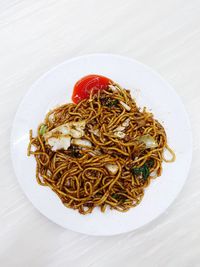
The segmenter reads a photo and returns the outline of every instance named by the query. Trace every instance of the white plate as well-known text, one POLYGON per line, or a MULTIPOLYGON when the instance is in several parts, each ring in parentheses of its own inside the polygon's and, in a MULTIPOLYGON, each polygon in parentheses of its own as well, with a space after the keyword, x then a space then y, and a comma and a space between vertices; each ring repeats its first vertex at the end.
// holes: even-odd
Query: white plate
POLYGON ((25 96, 20 105, 15 118, 12 131, 11 142, 11 154, 15 172, 21 186, 28 198, 40 212, 54 222, 64 227, 75 231, 92 235, 111 235, 123 233, 133 230, 142 226, 153 220, 164 212, 174 200, 184 185, 188 173, 192 155, 192 140, 190 124, 186 112, 182 103, 173 88, 156 73, 148 67, 134 60, 120 56, 107 54, 95 54, 75 58, 67 61, 54 68, 41 77, 30 89, 25 96), (73 86, 77 80, 88 74, 99 74, 104 75, 119 83, 124 87, 130 89, 140 107, 145 106, 151 109, 157 119, 163 123, 167 133, 169 145, 174 149, 177 158, 174 163, 163 164, 163 172, 162 176, 152 182, 150 186, 146 189, 144 198, 141 204, 126 213, 108 210, 106 213, 101 213, 97 208, 92 214, 83 216, 76 211, 66 208, 61 202, 54 192, 47 188, 38 185, 35 178, 35 169, 36 165, 33 157, 27 157, 26 153, 29 140, 29 128, 36 130, 37 126, 44 118, 47 111, 59 104, 71 102, 71 98, 73 86))

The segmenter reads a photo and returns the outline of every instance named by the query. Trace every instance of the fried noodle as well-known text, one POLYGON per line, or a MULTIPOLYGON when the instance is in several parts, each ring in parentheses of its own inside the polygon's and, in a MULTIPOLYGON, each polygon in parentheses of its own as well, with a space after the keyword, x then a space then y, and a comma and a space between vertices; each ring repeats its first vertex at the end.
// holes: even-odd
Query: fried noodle
POLYGON ((121 88, 119 85, 115 84, 116 90, 107 89, 96 92, 91 91, 89 99, 85 99, 76 104, 71 103, 60 106, 50 111, 46 116, 43 123, 39 125, 36 137, 34 137, 31 129, 30 134, 30 142, 28 148, 28 155, 34 155, 36 162, 36 178, 38 183, 43 186, 47 186, 53 190, 58 196, 66 207, 76 209, 82 214, 91 213, 95 207, 99 207, 102 212, 106 211, 106 206, 119 211, 125 212, 139 204, 144 196, 145 188, 149 186, 151 180, 161 175, 162 171, 162 161, 171 162, 175 160, 175 153, 168 147, 166 134, 162 125, 154 118, 152 113, 148 112, 145 108, 142 110, 137 106, 129 91, 121 88), (47 133, 59 126, 72 122, 78 122, 85 121, 84 136, 80 138, 91 142, 91 147, 83 147, 71 144, 68 149, 61 149, 54 151, 45 138, 45 134, 40 132, 42 128, 45 124, 45 133, 47 133), (157 145, 150 147, 142 141, 144 136, 153 138, 157 145), (171 155, 171 159, 166 159, 164 154, 167 149, 171 155), (108 166, 114 167, 116 172, 112 172, 108 166))

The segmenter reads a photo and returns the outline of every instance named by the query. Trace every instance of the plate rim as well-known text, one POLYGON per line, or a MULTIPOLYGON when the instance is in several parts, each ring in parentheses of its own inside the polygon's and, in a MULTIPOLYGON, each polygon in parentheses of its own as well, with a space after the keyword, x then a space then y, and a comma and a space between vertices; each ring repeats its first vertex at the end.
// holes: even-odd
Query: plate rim
POLYGON ((22 191, 25 195, 28 200, 33 205, 36 210, 50 221, 63 228, 74 232, 88 235, 93 236, 111 236, 123 234, 138 230, 148 225, 159 218, 166 213, 166 212, 176 200, 180 194, 184 187, 188 178, 191 167, 191 165, 193 154, 193 134, 189 116, 186 108, 183 102, 181 97, 171 85, 168 81, 163 78, 160 73, 155 70, 151 67, 131 57, 125 56, 119 54, 107 53, 91 53, 73 57, 71 57, 50 68, 41 75, 28 87, 26 92, 22 97, 17 107, 15 115, 12 124, 10 138, 10 155, 15 177, 16 177, 22 191), (184 112, 184 116, 187 123, 188 129, 188 133, 190 141, 190 150, 186 173, 185 178, 182 185, 176 195, 171 202, 169 202, 165 210, 150 220, 146 223, 136 228, 129 230, 120 231, 119 233, 104 234, 94 233, 89 233, 83 230, 75 230, 69 227, 65 227, 54 220, 51 219, 39 209, 29 197, 25 190, 21 181, 17 174, 16 168, 14 162, 14 148, 13 144, 14 138, 14 130, 20 109, 24 102, 26 98, 32 90, 32 88, 38 84, 38 83, 52 72, 53 72, 58 68, 65 64, 78 60, 82 58, 95 57, 95 56, 112 57, 119 58, 117 59, 127 60, 133 63, 135 63, 143 67, 151 73, 158 77, 163 82, 167 85, 169 90, 175 94, 181 105, 184 112))

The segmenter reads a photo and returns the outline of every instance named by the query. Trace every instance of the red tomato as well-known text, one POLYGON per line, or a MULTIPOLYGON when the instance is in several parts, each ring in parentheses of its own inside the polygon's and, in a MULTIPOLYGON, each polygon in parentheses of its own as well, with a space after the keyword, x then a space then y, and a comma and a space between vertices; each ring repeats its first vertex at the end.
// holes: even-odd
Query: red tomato
POLYGON ((93 88, 94 91, 105 89, 107 88, 108 84, 112 82, 109 78, 103 76, 97 75, 88 75, 78 80, 80 81, 77 81, 74 87, 72 98, 73 102, 77 104, 80 101, 84 99, 89 98, 90 93, 93 88))

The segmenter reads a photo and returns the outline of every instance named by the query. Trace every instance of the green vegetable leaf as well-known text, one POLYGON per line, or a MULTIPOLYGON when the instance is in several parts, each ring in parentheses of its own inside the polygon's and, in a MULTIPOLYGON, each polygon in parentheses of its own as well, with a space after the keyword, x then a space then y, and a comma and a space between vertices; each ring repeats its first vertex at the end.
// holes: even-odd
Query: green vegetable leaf
POLYGON ((146 163, 149 168, 152 168, 154 165, 154 159, 152 158, 150 158, 146 163))
POLYGON ((117 106, 119 102, 119 100, 118 99, 106 98, 102 98, 101 101, 102 105, 106 106, 112 108, 110 107, 117 106))
POLYGON ((147 180, 147 179, 149 175, 150 174, 149 169, 146 163, 143 165, 144 166, 132 168, 131 171, 133 174, 134 175, 139 176, 141 175, 143 179, 143 180, 147 180))
POLYGON ((39 132, 40 135, 42 135, 46 132, 47 128, 47 126, 43 124, 44 125, 41 125, 39 132))
POLYGON ((116 199, 117 201, 119 199, 119 195, 115 194, 112 194, 112 198, 116 199))
POLYGON ((118 102, 119 103, 118 99, 112 99, 114 100, 110 99, 106 105, 106 106, 110 107, 117 106, 118 102))
POLYGON ((151 158, 150 159, 146 161, 146 162, 143 166, 139 167, 133 167, 131 170, 131 172, 134 174, 132 175, 138 176, 142 176, 143 180, 147 180, 148 177, 150 173, 150 169, 154 166, 154 160, 155 159, 151 158))
POLYGON ((123 203, 127 200, 123 195, 115 194, 117 193, 113 194, 112 193, 112 198, 113 198, 122 203, 123 203))

